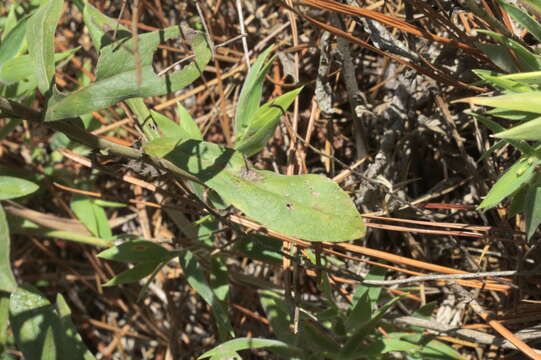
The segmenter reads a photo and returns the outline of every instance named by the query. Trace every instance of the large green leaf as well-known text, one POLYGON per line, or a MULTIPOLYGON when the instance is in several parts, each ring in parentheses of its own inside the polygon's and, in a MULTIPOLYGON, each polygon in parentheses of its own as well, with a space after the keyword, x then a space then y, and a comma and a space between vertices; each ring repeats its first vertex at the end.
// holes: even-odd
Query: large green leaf
POLYGON ((25 196, 30 194, 34 192, 39 189, 39 186, 27 180, 19 178, 8 176, 0 176, 0 200, 4 200, 16 198, 25 196))
POLYGON ((262 92, 262 88, 265 76, 269 69, 274 57, 265 64, 265 60, 273 49, 272 45, 260 54, 252 66, 242 87, 237 105, 234 125, 236 140, 238 142, 244 139, 246 131, 252 120, 255 113, 259 107, 261 100, 262 92))
POLYGON ((63 6, 63 0, 48 0, 40 6, 40 7, 31 17, 27 25, 26 31, 29 51, 31 57, 34 62, 34 69, 39 89, 44 94, 48 93, 51 87, 55 71, 54 48, 54 38, 56 26, 62 12, 63 6))
POLYGON ((243 135, 240 140, 236 142, 235 148, 247 156, 255 154, 263 149, 268 141, 273 137, 281 115, 288 109, 302 89, 302 87, 286 93, 259 108, 255 113, 249 123, 243 135))
POLYGON ((268 320, 275 335, 278 339, 290 344, 294 344, 298 336, 291 331, 290 325, 292 322, 289 313, 289 309, 282 295, 270 290, 259 290, 259 298, 268 320))
POLYGON ((267 171, 253 169, 245 161, 241 153, 212 143, 193 140, 188 140, 174 147, 174 140, 163 138, 144 144, 145 153, 168 159, 178 167, 194 175, 203 183, 218 193, 226 202, 230 203, 250 217, 271 229, 286 235, 300 238, 310 241, 348 241, 362 237, 366 231, 361 217, 349 197, 338 185, 327 178, 317 175, 284 176, 267 171))
POLYGON ((532 155, 530 156, 523 156, 512 166, 500 178, 492 187, 478 208, 481 209, 489 209, 495 206, 508 196, 510 195, 520 188, 523 184, 528 183, 534 178, 536 166, 541 162, 537 156, 532 155))
POLYGON ((17 287, 17 283, 15 279, 11 269, 10 254, 10 235, 6 215, 1 204, 0 205, 0 291, 10 292, 14 292, 17 287))
POLYGON ((170 75, 158 76, 152 66, 153 54, 160 42, 179 36, 182 30, 177 26, 139 35, 140 66, 139 70, 133 53, 135 48, 134 39, 127 39, 119 40, 102 48, 97 67, 96 81, 88 86, 66 95, 56 92, 49 101, 45 121, 53 121, 78 116, 113 105, 121 101, 131 98, 155 96, 164 95, 182 89, 200 76, 204 68, 211 58, 211 51, 207 39, 203 33, 184 28, 182 31, 189 39, 195 55, 195 61, 178 71, 170 75), (141 82, 136 79, 139 73, 141 82))
POLYGON ((26 359, 38 360, 52 359, 94 360, 93 357, 82 342, 69 318, 70 311, 62 297, 58 298, 57 309, 36 289, 28 285, 19 287, 11 296, 9 305, 10 313, 10 323, 18 346, 23 353, 26 359))
POLYGON ((253 338, 237 338, 223 343, 199 356, 198 359, 202 359, 216 356, 221 359, 229 358, 234 352, 247 349, 268 348, 271 352, 274 348, 279 348, 288 352, 293 357, 302 355, 303 351, 300 349, 292 346, 280 341, 271 339, 253 338))

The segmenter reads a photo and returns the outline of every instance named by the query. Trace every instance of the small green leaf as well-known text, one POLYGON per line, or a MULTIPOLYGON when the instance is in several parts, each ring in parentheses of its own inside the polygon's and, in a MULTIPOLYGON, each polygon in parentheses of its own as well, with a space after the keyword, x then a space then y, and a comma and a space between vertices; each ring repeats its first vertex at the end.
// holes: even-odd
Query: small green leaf
POLYGON ((506 90, 512 92, 518 93, 523 92, 528 92, 532 90, 531 87, 517 82, 510 79, 505 78, 505 76, 492 71, 484 70, 473 70, 474 73, 482 79, 496 87, 500 88, 502 90, 506 90))
POLYGON ((534 182, 529 188, 527 192, 525 201, 524 208, 526 227, 527 239, 531 239, 538 227, 541 222, 541 186, 538 182, 534 182))
MULTIPOLYGON (((469 114, 474 117, 482 123, 488 128, 495 133, 505 131, 505 128, 504 128, 496 122, 484 116, 477 114, 469 114)), ((535 149, 525 141, 516 140, 508 139, 503 140, 512 145, 523 153, 526 154, 533 154, 535 149)))
POLYGON ((29 17, 25 17, 17 22, 17 24, 12 30, 8 32, 3 40, 0 45, 0 67, 7 61, 16 57, 23 46, 25 42, 26 28, 29 17))
POLYGON ((301 87, 283 95, 264 105, 255 112, 240 140, 236 142, 236 149, 248 156, 253 155, 262 150, 268 141, 272 138, 279 123, 280 118, 293 102, 303 88, 301 87))
POLYGON ((125 242, 120 245, 107 249, 99 253, 97 256, 105 259, 123 262, 161 262, 175 255, 163 247, 153 242, 146 240, 133 240, 125 242))
POLYGON ((136 282, 144 278, 152 273, 160 264, 160 262, 152 261, 144 262, 137 264, 131 268, 117 275, 101 286, 105 287, 136 282))
POLYGON ((302 355, 303 351, 286 343, 277 340, 257 338, 237 338, 223 343, 199 356, 198 359, 208 358, 212 356, 216 356, 222 359, 229 358, 231 354, 241 350, 263 348, 268 348, 272 351, 275 348, 279 348, 288 352, 293 357, 302 355))
POLYGON ((356 331, 358 327, 370 320, 372 312, 372 303, 367 290, 357 301, 354 307, 353 306, 345 324, 346 328, 350 331, 356 331))
POLYGON ((188 139, 203 140, 203 136, 197 124, 188 111, 181 103, 177 103, 177 114, 180 119, 180 127, 183 133, 183 138, 188 139))
POLYGON ((379 311, 374 314, 371 319, 359 325, 355 331, 348 339, 344 345, 340 354, 345 358, 349 358, 358 354, 358 348, 362 346, 362 340, 372 331, 380 324, 380 320, 386 313, 396 302, 402 298, 401 296, 392 299, 380 308, 379 311))
MULTIPOLYGON (((500 109, 492 109, 485 112, 486 115, 488 115, 514 121, 528 121, 533 120, 541 116, 539 114, 531 113, 520 111, 500 109)), ((501 131, 505 130, 503 127, 501 131)), ((493 130, 495 132, 499 132, 494 130, 493 130)))
POLYGON ((265 76, 269 69, 274 59, 274 56, 265 65, 265 61, 275 46, 270 46, 260 54, 252 66, 247 76, 240 93, 236 109, 235 121, 234 122, 236 141, 238 142, 243 140, 244 135, 253 118, 253 116, 259 107, 261 100, 262 92, 262 88, 265 76))
POLYGON ((0 176, 0 200, 4 200, 16 198, 25 196, 30 194, 38 190, 39 186, 36 184, 27 180, 19 178, 7 176, 0 176))
POLYGON ((528 156, 524 155, 514 165, 509 168, 505 174, 501 176, 499 180, 494 184, 482 202, 478 207, 480 209, 489 209, 495 206, 508 196, 518 190, 522 185, 531 181, 535 175, 535 168, 541 162, 536 156, 528 156))
POLYGON ((521 71, 517 65, 516 61, 514 59, 511 55, 511 50, 500 44, 496 44, 487 43, 483 44, 479 44, 478 47, 493 63, 506 72, 511 73, 521 71))
POLYGON ((108 239, 112 238, 112 231, 108 223, 108 220, 105 212, 102 207, 95 204, 93 199, 78 194, 74 194, 70 206, 78 218, 90 231, 93 234, 97 237, 108 239))
MULTIPOLYGON (((30 55, 23 55, 7 61, 3 64, 0 65, 0 82, 9 85, 29 78, 33 76, 35 71, 34 64, 30 55)), ((80 48, 75 48, 64 52, 55 54, 54 57, 56 63, 71 57, 80 48)))
POLYGON ((34 69, 39 89, 44 94, 48 93, 54 78, 55 71, 54 56, 54 38, 56 26, 62 12, 63 6, 63 0, 46 0, 40 7, 31 17, 27 25, 26 35, 30 56, 34 62, 34 69))
POLYGON ((6 215, 1 204, 0 205, 0 291, 10 292, 10 293, 14 292, 17 288, 17 283, 12 272, 11 266, 10 255, 10 235, 6 215))

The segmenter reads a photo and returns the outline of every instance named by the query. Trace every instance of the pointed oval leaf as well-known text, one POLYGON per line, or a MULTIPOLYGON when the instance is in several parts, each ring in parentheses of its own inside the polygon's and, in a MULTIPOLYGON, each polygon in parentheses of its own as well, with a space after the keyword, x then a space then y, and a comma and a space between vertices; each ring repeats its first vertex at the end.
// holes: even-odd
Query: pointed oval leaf
POLYGON ((489 209, 495 206, 508 196, 515 192, 517 190, 524 184, 529 182, 534 178, 537 165, 541 162, 536 156, 522 156, 515 164, 508 169, 492 187, 489 192, 478 207, 480 209, 489 209))
POLYGON ((499 3, 511 17, 525 28, 539 41, 541 41, 541 26, 539 23, 526 13, 518 8, 510 4, 505 1, 500 0, 499 3))
POLYGON ((272 138, 279 123, 280 118, 293 102, 303 88, 301 87, 283 95, 264 105, 257 110, 249 124, 241 140, 237 142, 236 149, 248 156, 254 155, 263 149, 268 141, 272 138))
POLYGON ((335 183, 327 178, 317 175, 284 176, 265 171, 249 168, 239 152, 211 143, 193 140, 189 140, 182 143, 169 152, 153 152, 151 143, 143 147, 148 154, 166 158, 180 168, 190 173, 219 194, 226 202, 230 203, 250 217, 271 229, 286 235, 300 238, 310 241, 350 241, 364 236, 365 227, 361 217, 348 195, 335 183))
POLYGON ((26 359, 33 359, 40 360, 61 358, 54 341, 47 341, 47 338, 55 335, 53 331, 60 326, 59 321, 53 307, 48 300, 44 297, 34 288, 30 286, 21 286, 10 296, 10 322, 17 345, 23 353, 26 359))
POLYGON ((184 138, 189 139, 203 140, 203 136, 197 124, 188 111, 182 104, 178 103, 177 106, 177 114, 180 119, 180 125, 179 125, 182 130, 184 134, 184 138))
POLYGON ((0 45, 0 67, 7 61, 16 57, 19 52, 23 46, 25 38, 26 32, 26 28, 29 17, 25 17, 17 22, 17 24, 12 30, 8 32, 6 36, 3 40, 0 45))
POLYGON ((107 249, 99 253, 98 257, 110 260, 125 262, 149 262, 162 261, 170 256, 170 251, 155 243, 147 240, 143 240, 134 240, 125 242, 120 245, 107 249))
POLYGON ((39 186, 34 183, 24 179, 8 176, 0 176, 0 200, 12 199, 25 196, 30 194, 38 190, 39 186))
POLYGON ((117 275, 101 286, 106 287, 137 282, 142 279, 151 274, 161 262, 152 262, 145 262, 137 264, 131 268, 117 275))
POLYGON ((462 99, 459 101, 479 105, 489 106, 496 108, 521 111, 533 113, 541 114, 541 92, 537 91, 531 92, 505 95, 490 97, 474 97, 462 99))
POLYGON ((302 355, 303 351, 299 348, 289 345, 288 344, 277 340, 257 338, 237 338, 223 343, 199 356, 198 359, 203 359, 215 356, 222 359, 229 358, 232 356, 231 354, 241 350, 263 348, 268 348, 272 350, 272 348, 280 348, 287 351, 293 357, 302 355))
POLYGON ((477 30, 478 32, 486 34, 498 41, 504 46, 514 51, 523 66, 522 71, 533 71, 540 70, 541 64, 541 59, 539 56, 532 53, 518 42, 512 39, 510 39, 501 34, 494 32, 486 30, 477 30))
POLYGON ((529 187, 526 196, 524 207, 524 211, 526 226, 527 240, 531 239, 538 227, 541 222, 541 187, 539 183, 535 183, 529 187))
POLYGON ((29 53, 34 63, 35 76, 40 90, 44 95, 49 91, 53 80, 55 71, 54 56, 54 38, 56 26, 62 12, 63 6, 63 0, 46 0, 40 7, 31 17, 27 25, 27 37, 29 53))
POLYGON ((0 291, 3 291, 11 293, 17 289, 17 283, 12 272, 11 266, 10 255, 11 248, 10 245, 10 235, 6 215, 0 203, 0 291))
POLYGON ((270 61, 265 64, 266 59, 274 48, 274 46, 270 46, 260 54, 252 66, 243 85, 236 108, 235 123, 234 121, 236 141, 239 141, 243 139, 245 132, 251 121, 261 102, 262 90, 265 75, 269 69, 274 57, 270 61))
POLYGON ((541 140, 541 117, 538 117, 537 119, 529 121, 501 132, 495 134, 494 136, 498 138, 508 139, 525 140, 541 140))

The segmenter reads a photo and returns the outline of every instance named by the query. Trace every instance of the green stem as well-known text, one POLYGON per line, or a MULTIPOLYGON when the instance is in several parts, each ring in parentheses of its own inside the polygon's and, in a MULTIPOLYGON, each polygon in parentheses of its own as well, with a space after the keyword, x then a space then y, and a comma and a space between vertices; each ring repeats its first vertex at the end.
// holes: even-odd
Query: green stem
POLYGON ((95 246, 104 247, 109 247, 113 245, 112 241, 108 241, 103 239, 81 234, 66 231, 56 230, 52 230, 42 227, 34 229, 25 228, 21 228, 11 229, 14 233, 26 235, 42 236, 66 240, 95 246))
POLYGON ((83 129, 72 124, 73 119, 69 119, 58 121, 43 123, 43 115, 42 113, 0 96, 0 114, 6 115, 13 118, 24 119, 35 122, 39 122, 44 124, 55 130, 62 132, 72 140, 96 150, 103 150, 110 154, 120 156, 126 158, 145 162, 162 169, 175 175, 194 182, 201 183, 201 181, 194 176, 176 166, 172 163, 162 158, 146 154, 139 150, 109 141, 87 132, 83 129))

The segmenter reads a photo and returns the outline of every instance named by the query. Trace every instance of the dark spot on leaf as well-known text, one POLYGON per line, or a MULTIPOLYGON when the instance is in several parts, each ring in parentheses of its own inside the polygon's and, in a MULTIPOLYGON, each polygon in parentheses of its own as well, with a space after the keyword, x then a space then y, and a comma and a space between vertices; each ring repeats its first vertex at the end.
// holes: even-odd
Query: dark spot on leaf
POLYGON ((293 204, 289 203, 286 203, 286 208, 289 210, 293 210, 294 208, 293 204))

